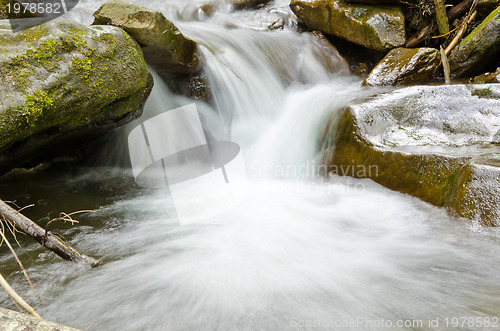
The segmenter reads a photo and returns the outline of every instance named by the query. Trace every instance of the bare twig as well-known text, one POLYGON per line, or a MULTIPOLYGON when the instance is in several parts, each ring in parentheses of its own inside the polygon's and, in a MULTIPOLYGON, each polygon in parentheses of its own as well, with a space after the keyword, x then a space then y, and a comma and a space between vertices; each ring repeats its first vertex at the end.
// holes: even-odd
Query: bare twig
MULTIPOLYGON (((411 48, 416 47, 422 43, 428 36, 437 30, 437 26, 430 24, 423 29, 419 32, 408 39, 406 45, 407 48, 411 48)), ((464 0, 456 5, 447 12, 448 21, 452 21, 459 17, 470 9, 474 4, 476 0, 464 0)))
POLYGON ((46 234, 47 234, 48 228, 49 225, 54 222, 58 221, 69 222, 73 225, 80 222, 74 219, 70 216, 81 213, 94 212, 94 210, 82 210, 80 211, 76 211, 68 214, 64 212, 61 212, 58 218, 55 218, 51 220, 46 224, 45 229, 46 234))
POLYGON ((0 236, 2 237, 2 241, 4 241, 7 245, 16 260, 22 271, 25 277, 37 298, 37 299, 41 301, 41 299, 34 286, 22 263, 17 255, 14 250, 4 233, 5 229, 3 223, 4 222, 0 222, 2 227, 2 231, 0 231, 0 236))
POLYGON ((12 299, 15 303, 19 305, 29 313, 33 316, 42 319, 42 317, 37 313, 33 307, 32 307, 18 294, 15 291, 8 283, 2 275, 0 273, 0 285, 7 293, 12 299))
POLYGON ((20 212, 25 209, 35 206, 35 204, 32 204, 25 206, 19 209, 18 211, 20 212))
POLYGON ((11 207, 1 200, 0 201, 0 213, 19 230, 30 236, 37 241, 43 246, 51 250, 63 258, 67 260, 82 262, 86 263, 92 266, 96 266, 101 265, 101 263, 80 253, 70 245, 64 242, 59 238, 47 232, 37 224, 32 221, 11 207))

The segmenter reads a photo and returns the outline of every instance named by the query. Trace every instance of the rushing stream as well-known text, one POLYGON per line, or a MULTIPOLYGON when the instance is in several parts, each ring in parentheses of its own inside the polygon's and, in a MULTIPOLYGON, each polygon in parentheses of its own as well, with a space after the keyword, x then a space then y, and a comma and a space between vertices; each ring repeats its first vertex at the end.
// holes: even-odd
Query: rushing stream
MULTIPOLYGON (((321 125, 346 103, 374 92, 362 89, 359 81, 348 74, 344 63, 334 54, 325 52, 309 35, 295 32, 292 25, 276 32, 257 31, 264 11, 231 13, 228 4, 219 1, 215 15, 208 19, 194 9, 197 2, 178 0, 136 1, 161 10, 178 25, 183 33, 200 43, 214 99, 211 103, 196 103, 205 126, 212 136, 237 142, 242 148, 248 173, 247 197, 234 208, 218 216, 215 222, 179 226, 171 198, 165 191, 139 188, 135 183, 130 169, 111 166, 92 169, 64 164, 39 167, 31 171, 15 171, 1 179, 0 190, 3 198, 16 200, 19 205, 36 204, 25 211, 27 215, 44 223, 61 211, 95 209, 94 213, 78 216, 79 225, 52 225, 82 252, 101 259, 106 264, 94 269, 66 262, 27 239, 19 238, 24 250, 19 253, 42 299, 38 303, 4 245, 0 261, 3 275, 46 319, 87 330, 273 330, 306 329, 377 330, 396 329, 420 330, 441 329, 489 329, 470 327, 462 318, 480 317, 499 329, 500 295, 500 252, 498 231, 449 216, 446 212, 411 197, 388 190, 369 180, 357 180, 346 177, 316 178, 312 169, 318 153, 321 125)), ((170 92, 155 74, 155 86, 143 116, 149 116, 194 102, 170 92)), ((110 165, 127 157, 127 134, 136 122, 118 131, 113 143, 96 153, 110 165)), ((86 24, 92 22, 91 13, 104 1, 84 0, 68 15, 86 24)), ((273 3, 272 13, 288 17, 287 0, 273 3)), ((2 291, 0 306, 16 308, 2 291)))

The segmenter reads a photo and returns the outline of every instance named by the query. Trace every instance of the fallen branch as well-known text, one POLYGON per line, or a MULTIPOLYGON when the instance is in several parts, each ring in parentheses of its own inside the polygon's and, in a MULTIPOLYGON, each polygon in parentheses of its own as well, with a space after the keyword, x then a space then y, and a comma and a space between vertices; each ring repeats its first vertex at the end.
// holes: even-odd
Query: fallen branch
POLYGON ((33 307, 32 307, 20 296, 15 291, 8 283, 2 275, 0 273, 0 285, 7 293, 12 299, 15 303, 19 305, 29 313, 33 316, 42 319, 42 317, 37 313, 33 307))
POLYGON ((64 259, 76 262, 83 262, 92 266, 97 266, 101 264, 94 259, 81 254, 74 248, 57 236, 44 229, 5 203, 4 201, 0 200, 0 214, 8 221, 12 224, 19 230, 33 238, 43 246, 49 249, 64 259))
MULTIPOLYGON (((429 35, 433 33, 437 30, 437 26, 433 24, 430 24, 423 29, 418 33, 414 35, 407 40, 406 47, 408 48, 412 48, 416 47, 422 43, 429 35)), ((459 17, 463 14, 471 7, 475 0, 464 0, 455 6, 447 12, 448 21, 452 21, 459 17)))
POLYGON ((475 17, 477 13, 475 10, 466 21, 461 25, 460 29, 455 36, 451 42, 448 46, 444 51, 446 55, 449 55, 453 49, 458 43, 462 38, 467 29, 468 26, 472 21, 475 17))

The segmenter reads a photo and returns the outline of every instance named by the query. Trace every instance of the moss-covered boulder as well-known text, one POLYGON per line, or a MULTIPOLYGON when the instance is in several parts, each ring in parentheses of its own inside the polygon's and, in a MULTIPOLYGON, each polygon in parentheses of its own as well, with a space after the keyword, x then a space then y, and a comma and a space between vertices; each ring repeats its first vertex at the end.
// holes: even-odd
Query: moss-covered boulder
POLYGON ((398 6, 381 6, 354 4, 349 4, 342 0, 292 0, 290 6, 293 12, 309 27, 314 30, 319 30, 325 33, 337 36, 346 40, 371 49, 382 51, 386 51, 394 48, 403 46, 405 43, 405 28, 404 23, 405 19, 401 10, 398 6))
POLYGON ((494 56, 500 52, 500 7, 498 7, 485 18, 481 24, 477 27, 452 51, 449 57, 450 70, 453 77, 465 77, 477 74, 491 61, 494 56))
POLYGON ((375 67, 364 81, 363 85, 376 85, 380 86, 393 85, 414 85, 424 82, 430 78, 433 72, 439 64, 441 60, 440 52, 435 49, 431 48, 397 48, 390 51, 375 67))
POLYGON ((259 5, 265 4, 271 1, 269 0, 232 0, 232 3, 235 9, 246 9, 258 6, 259 5))
POLYGON ((142 107, 152 87, 152 82, 139 45, 121 29, 111 26, 86 27, 75 22, 62 19, 58 19, 40 26, 14 34, 9 29, 0 29, 0 74, 2 81, 0 88, 0 175, 17 166, 36 164, 39 160, 55 153, 59 153, 66 147, 70 147, 72 142, 85 140, 92 136, 101 135, 115 127, 128 122, 141 114, 142 107))
POLYGON ((162 71, 185 73, 194 73, 200 70, 201 66, 201 59, 196 43, 183 35, 173 23, 166 19, 161 12, 142 6, 134 4, 121 0, 111 0, 102 5, 94 14, 94 25, 107 25, 111 24, 120 27, 132 36, 142 47, 147 63, 157 70, 162 71))
POLYGON ((331 120, 324 135, 324 159, 331 172, 341 175, 347 173, 357 177, 368 177, 389 188, 418 197, 437 206, 445 207, 459 216, 478 220, 487 225, 500 225, 500 147, 492 142, 497 131, 500 127, 500 85, 419 86, 397 90, 348 107, 343 111, 340 120, 331 120))

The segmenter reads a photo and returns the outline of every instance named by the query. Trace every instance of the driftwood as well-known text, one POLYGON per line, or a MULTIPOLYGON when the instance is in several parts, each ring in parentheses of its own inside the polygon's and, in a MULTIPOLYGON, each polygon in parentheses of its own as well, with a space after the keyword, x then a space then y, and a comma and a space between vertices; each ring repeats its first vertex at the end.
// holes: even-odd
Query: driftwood
POLYGON ((81 254, 74 248, 55 235, 48 231, 47 231, 5 203, 4 201, 0 200, 0 214, 18 230, 30 236, 43 246, 49 249, 64 259, 76 262, 83 262, 92 266, 98 266, 100 263, 94 259, 81 254))
MULTIPOLYGON (((433 33, 437 30, 437 26, 433 24, 430 24, 423 29, 418 33, 414 35, 407 40, 406 47, 411 48, 416 47, 422 43, 429 35, 433 33)), ((459 17, 467 11, 471 7, 475 0, 464 0, 455 6, 447 12, 448 21, 452 21, 459 17)))

